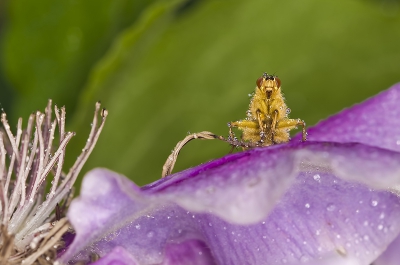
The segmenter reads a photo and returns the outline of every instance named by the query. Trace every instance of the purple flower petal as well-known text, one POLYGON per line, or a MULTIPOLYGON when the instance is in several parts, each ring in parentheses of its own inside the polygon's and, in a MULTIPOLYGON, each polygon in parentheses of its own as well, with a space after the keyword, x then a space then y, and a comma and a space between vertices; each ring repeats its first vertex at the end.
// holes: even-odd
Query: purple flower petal
POLYGON ((189 240, 179 243, 171 243, 166 245, 165 252, 165 256, 163 261, 160 265, 185 265, 189 264, 194 265, 216 265, 216 264, 211 254, 210 248, 201 241, 197 240, 189 240))
POLYGON ((400 262, 400 236, 397 236, 397 237, 389 246, 381 256, 375 261, 374 260, 374 265, 398 265, 400 262))
POLYGON ((115 247, 112 251, 96 262, 92 263, 92 265, 138 265, 137 261, 132 256, 132 255, 123 248, 121 247, 115 247))
POLYGON ((399 182, 400 154, 391 151, 355 144, 329 144, 308 142, 294 145, 282 145, 267 149, 263 148, 237 154, 179 173, 172 177, 157 182, 141 190, 120 175, 104 170, 94 170, 85 177, 80 197, 71 205, 68 215, 76 231, 76 239, 62 258, 65 262, 84 249, 74 260, 82 260, 93 251, 102 256, 117 246, 122 246, 138 260, 139 264, 162 263, 169 244, 189 240, 199 240, 211 249, 211 254, 219 264, 245 264, 249 259, 251 264, 260 264, 261 260, 295 261, 318 258, 331 253, 340 253, 370 262, 380 254, 399 232, 400 227, 393 222, 400 217, 399 199, 394 194, 384 191, 374 191, 361 184, 342 180, 358 180, 384 188, 379 182, 380 177, 386 185, 391 186, 399 182), (333 173, 343 179, 338 179, 333 173))
MULTIPOLYGON (((348 142, 356 142, 388 149, 396 151, 400 151, 400 84, 397 84, 388 89, 358 105, 356 105, 333 116, 319 123, 308 130, 308 141, 324 141, 339 142, 343 143, 348 142)), ((297 136, 295 139, 299 140, 301 136, 297 136)))

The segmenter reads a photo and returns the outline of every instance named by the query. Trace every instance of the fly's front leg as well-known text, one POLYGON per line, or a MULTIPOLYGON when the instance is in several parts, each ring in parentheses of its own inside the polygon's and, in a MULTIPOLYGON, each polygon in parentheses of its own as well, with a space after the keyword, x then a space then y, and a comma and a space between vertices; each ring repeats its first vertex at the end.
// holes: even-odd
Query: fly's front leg
POLYGON ((234 135, 232 128, 234 127, 237 127, 237 123, 236 125, 237 122, 228 122, 228 124, 227 124, 229 128, 229 134, 228 139, 233 141, 234 140, 236 139, 235 133, 234 135))
POLYGON ((183 140, 179 141, 169 156, 164 164, 162 172, 162 177, 164 177, 171 174, 172 171, 177 160, 177 158, 181 150, 186 144, 192 140, 197 139, 208 139, 206 140, 218 139, 224 141, 226 141, 223 137, 219 136, 207 131, 202 131, 204 132, 194 133, 189 135, 184 138, 183 140))
POLYGON ((298 126, 302 126, 302 141, 306 141, 307 137, 306 129, 306 125, 304 121, 299 119, 289 119, 285 120, 282 120, 278 122, 277 123, 277 128, 282 129, 292 129, 298 126))
POLYGON ((272 118, 271 133, 271 139, 272 143, 275 143, 274 139, 275 135, 276 126, 277 124, 278 110, 274 110, 273 119, 272 118))
POLYGON ((302 140, 303 142, 307 140, 306 124, 305 123, 303 120, 298 120, 298 125, 302 126, 302 140))
POLYGON ((259 125, 260 131, 260 142, 261 144, 265 142, 266 137, 265 132, 265 125, 263 121, 264 119, 260 116, 262 115, 260 110, 257 110, 257 120, 259 125))

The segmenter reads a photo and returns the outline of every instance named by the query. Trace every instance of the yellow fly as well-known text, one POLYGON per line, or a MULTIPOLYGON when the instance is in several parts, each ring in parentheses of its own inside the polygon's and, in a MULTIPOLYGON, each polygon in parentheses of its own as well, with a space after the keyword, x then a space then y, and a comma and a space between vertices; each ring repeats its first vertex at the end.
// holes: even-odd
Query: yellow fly
MULTIPOLYGON (((255 91, 250 103, 247 113, 247 118, 243 120, 228 123, 229 129, 229 135, 231 140, 235 139, 232 128, 235 127, 242 131, 242 140, 251 143, 250 147, 259 146, 267 146, 279 143, 288 142, 290 139, 289 132, 298 126, 302 126, 302 138, 304 142, 306 139, 305 121, 298 119, 289 119, 287 114, 291 111, 286 105, 281 90, 281 82, 278 77, 264 73, 261 77, 257 79, 255 91)), ((244 142, 241 146, 246 148, 246 144, 244 142)))
POLYGON ((297 128, 297 126, 302 126, 302 140, 306 142, 306 136, 305 121, 298 119, 288 119, 289 108, 286 105, 281 90, 281 80, 276 76, 265 73, 257 79, 255 91, 250 103, 247 113, 247 118, 237 121, 228 123, 229 131, 229 137, 218 136, 212 133, 207 131, 191 134, 178 143, 165 163, 163 167, 162 178, 171 173, 180 151, 188 142, 194 139, 218 139, 229 143, 233 148, 240 147, 247 149, 262 146, 269 146, 274 144, 288 142, 290 138, 289 134, 290 130, 297 128), (242 133, 241 140, 237 139, 234 134, 232 128, 238 128, 242 133))

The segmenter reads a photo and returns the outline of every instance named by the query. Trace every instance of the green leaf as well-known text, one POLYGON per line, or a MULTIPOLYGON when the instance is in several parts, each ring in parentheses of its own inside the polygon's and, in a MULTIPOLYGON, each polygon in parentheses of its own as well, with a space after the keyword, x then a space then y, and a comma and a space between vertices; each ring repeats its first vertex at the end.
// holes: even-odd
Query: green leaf
POLYGON ((5 34, 1 58, 4 70, 9 81, 18 92, 18 97, 14 105, 13 117, 25 116, 35 110, 40 106, 45 106, 48 98, 51 98, 60 105, 67 105, 70 110, 74 110, 77 95, 87 80, 88 73, 96 61, 103 56, 118 33, 136 20, 142 9, 152 1, 150 0, 117 0, 113 1, 103 0, 74 0, 56 1, 48 0, 36 1, 23 0, 19 1, 9 1, 8 15, 9 19, 5 34))
MULTIPOLYGON (((86 166, 86 170, 96 166, 107 167, 124 174, 142 185, 160 177, 163 163, 177 142, 185 137, 187 131, 194 132, 206 130, 223 135, 227 134, 227 122, 244 118, 249 101, 248 94, 254 90, 256 79, 265 71, 276 74, 281 78, 288 105, 292 110, 291 117, 303 119, 310 125, 345 107, 369 97, 399 81, 400 39, 395 33, 400 26, 400 18, 377 3, 362 1, 319 1, 315 0, 295 1, 193 1, 193 5, 179 12, 174 6, 166 7, 163 1, 150 7, 137 22, 120 35, 103 59, 94 68, 81 99, 74 123, 75 127, 89 126, 92 106, 96 100, 101 99, 110 114, 99 143, 86 166)), ((178 160, 177 169, 182 169, 227 154, 230 148, 226 144, 214 141, 193 141, 184 148, 178 160)))

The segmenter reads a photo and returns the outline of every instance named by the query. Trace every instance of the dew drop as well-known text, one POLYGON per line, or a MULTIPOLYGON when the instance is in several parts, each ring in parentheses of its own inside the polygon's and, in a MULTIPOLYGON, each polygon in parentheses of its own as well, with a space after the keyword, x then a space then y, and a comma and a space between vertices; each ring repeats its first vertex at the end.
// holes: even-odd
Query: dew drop
POLYGON ((382 212, 379 217, 379 219, 384 219, 385 215, 383 212, 382 212))
POLYGON ((300 259, 301 262, 304 263, 308 261, 309 260, 306 256, 302 256, 300 259))
POLYGON ((374 200, 372 200, 371 203, 372 206, 374 207, 378 205, 378 201, 374 200))
POLYGON ((382 230, 383 229, 383 225, 381 224, 380 225, 379 224, 377 228, 379 229, 377 230, 382 230))
POLYGON ((330 203, 331 204, 328 204, 326 209, 329 211, 333 211, 337 208, 336 207, 334 204, 330 203))
POLYGON ((141 225, 139 224, 138 224, 134 227, 138 230, 142 229, 141 228, 141 225))
POLYGON ((262 236, 264 240, 265 239, 268 237, 265 235, 262 236))
POLYGON ((208 223, 209 226, 212 227, 212 223, 208 223))
POLYGON ((318 182, 321 182, 321 178, 319 174, 315 174, 313 177, 314 180, 318 182))
POLYGON ((305 206, 306 208, 310 208, 310 204, 308 203, 306 203, 305 206))

